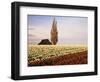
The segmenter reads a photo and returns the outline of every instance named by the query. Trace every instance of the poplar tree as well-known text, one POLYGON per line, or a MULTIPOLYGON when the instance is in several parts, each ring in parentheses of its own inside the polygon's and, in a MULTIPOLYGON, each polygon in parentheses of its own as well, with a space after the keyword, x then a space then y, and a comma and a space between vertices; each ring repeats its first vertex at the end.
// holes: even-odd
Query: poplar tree
POLYGON ((58 36, 57 25, 57 21, 54 19, 56 18, 54 18, 51 31, 51 41, 52 45, 56 45, 58 41, 58 36))

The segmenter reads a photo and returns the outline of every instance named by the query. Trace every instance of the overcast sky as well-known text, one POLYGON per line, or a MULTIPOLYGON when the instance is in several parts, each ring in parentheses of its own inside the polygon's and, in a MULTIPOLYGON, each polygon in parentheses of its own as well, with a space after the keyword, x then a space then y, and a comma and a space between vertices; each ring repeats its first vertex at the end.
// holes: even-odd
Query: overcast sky
POLYGON ((53 20, 55 17, 56 22, 57 21, 58 37, 58 43, 56 44, 87 44, 88 36, 88 18, 86 17, 73 17, 63 16, 65 17, 61 16, 44 16, 28 15, 27 19, 28 23, 28 42, 33 44, 37 44, 43 39, 49 39, 50 41, 50 33, 52 26, 53 20))

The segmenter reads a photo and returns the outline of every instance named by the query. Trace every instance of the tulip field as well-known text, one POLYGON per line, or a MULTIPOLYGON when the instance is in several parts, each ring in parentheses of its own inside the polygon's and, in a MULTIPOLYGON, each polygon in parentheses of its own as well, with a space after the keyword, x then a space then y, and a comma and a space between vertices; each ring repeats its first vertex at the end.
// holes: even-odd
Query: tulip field
POLYGON ((55 65, 67 65, 82 64, 87 64, 88 62, 88 49, 86 45, 70 45, 72 46, 68 45, 29 45, 28 48, 28 66, 40 66, 55 65))

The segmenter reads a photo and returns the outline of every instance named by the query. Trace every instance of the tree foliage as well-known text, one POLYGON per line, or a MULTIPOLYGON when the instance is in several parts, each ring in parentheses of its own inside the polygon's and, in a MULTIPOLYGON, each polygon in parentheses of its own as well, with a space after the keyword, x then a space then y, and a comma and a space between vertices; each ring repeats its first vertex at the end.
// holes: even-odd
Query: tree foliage
POLYGON ((57 21, 54 19, 56 18, 54 18, 51 31, 51 43, 54 45, 56 45, 58 41, 58 36, 57 25, 57 21))

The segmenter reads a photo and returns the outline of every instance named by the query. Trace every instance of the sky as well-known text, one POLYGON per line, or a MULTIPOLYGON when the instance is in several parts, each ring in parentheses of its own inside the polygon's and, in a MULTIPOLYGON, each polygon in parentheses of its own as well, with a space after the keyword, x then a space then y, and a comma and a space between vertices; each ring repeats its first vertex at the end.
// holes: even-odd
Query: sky
POLYGON ((69 16, 47 16, 43 15, 45 16, 41 15, 29 15, 27 16, 28 36, 28 43, 31 44, 37 44, 43 39, 49 39, 50 41, 50 33, 52 26, 52 24, 55 17, 56 22, 57 20, 58 37, 58 41, 57 45, 62 44, 83 44, 83 45, 85 44, 86 45, 88 41, 87 42, 88 38, 88 18, 86 17, 79 17, 71 16, 73 17, 69 16))

